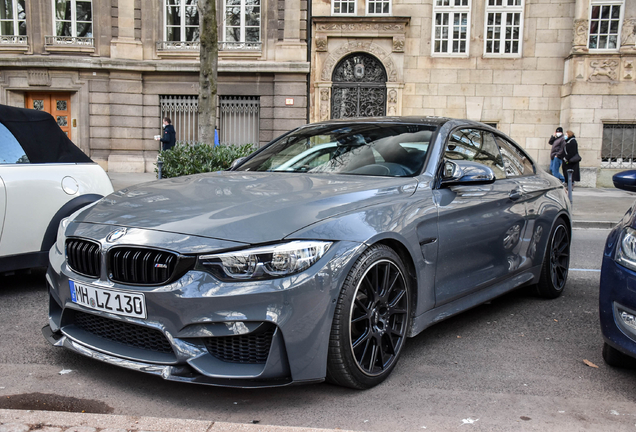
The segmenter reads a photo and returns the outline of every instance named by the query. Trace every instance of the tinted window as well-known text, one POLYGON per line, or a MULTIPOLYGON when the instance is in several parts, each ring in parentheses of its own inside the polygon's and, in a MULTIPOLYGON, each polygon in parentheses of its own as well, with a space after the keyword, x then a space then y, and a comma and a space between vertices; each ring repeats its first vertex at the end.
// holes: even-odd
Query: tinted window
POLYGON ((523 176, 535 174, 535 170, 532 162, 523 151, 514 144, 496 135, 496 140, 499 145, 502 157, 503 157, 506 174, 509 177, 523 176))
POLYGON ((411 176, 419 173, 423 166, 431 138, 436 127, 427 125, 395 124, 383 123, 375 124, 374 123, 353 123, 321 124, 304 127, 285 136, 271 144, 236 169, 240 171, 264 171, 287 172, 331 173, 383 176, 411 176))
POLYGON ((506 178, 504 170, 504 162, 491 132, 483 132, 477 129, 463 129, 452 132, 447 145, 445 156, 447 159, 458 160, 466 160, 480 163, 489 167, 493 170, 496 179, 506 178))
POLYGON ((0 123, 0 164, 8 164, 29 163, 29 160, 21 146, 13 135, 4 125, 0 123))

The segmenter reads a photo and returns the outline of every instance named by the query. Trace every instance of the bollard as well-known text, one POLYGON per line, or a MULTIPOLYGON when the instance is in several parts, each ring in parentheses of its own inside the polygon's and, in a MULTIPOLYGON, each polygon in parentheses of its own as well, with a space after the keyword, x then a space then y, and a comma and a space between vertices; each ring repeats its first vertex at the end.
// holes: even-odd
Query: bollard
POLYGON ((573 203, 572 188, 572 183, 573 169, 569 169, 567 170, 568 182, 568 196, 571 203, 572 204, 573 203))
POLYGON ((162 174, 163 162, 162 160, 158 160, 157 164, 158 168, 158 173, 157 178, 160 179, 162 178, 162 174))

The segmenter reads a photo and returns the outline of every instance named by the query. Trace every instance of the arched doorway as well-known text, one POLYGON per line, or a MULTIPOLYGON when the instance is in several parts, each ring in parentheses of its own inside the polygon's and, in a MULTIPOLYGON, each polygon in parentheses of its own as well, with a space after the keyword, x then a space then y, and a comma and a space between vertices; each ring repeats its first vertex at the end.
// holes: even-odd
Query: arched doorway
POLYGON ((366 117, 383 116, 386 112, 386 88, 387 76, 385 68, 377 58, 369 54, 363 53, 353 53, 342 59, 335 67, 332 77, 331 119, 354 117, 366 117))

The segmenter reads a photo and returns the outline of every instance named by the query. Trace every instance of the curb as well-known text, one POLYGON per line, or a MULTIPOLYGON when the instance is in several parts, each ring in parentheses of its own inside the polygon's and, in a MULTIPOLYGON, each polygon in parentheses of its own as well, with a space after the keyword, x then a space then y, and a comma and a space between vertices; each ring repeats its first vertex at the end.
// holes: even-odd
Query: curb
POLYGON ((586 229, 611 229, 615 227, 618 222, 604 221, 593 221, 577 220, 573 220, 573 228, 586 229))
POLYGON ((27 432, 31 431, 64 432, 143 432, 251 432, 326 432, 330 430, 311 428, 274 426, 255 424, 243 424, 219 422, 200 420, 113 415, 60 412, 29 410, 20 410, 0 409, 0 432, 27 432))

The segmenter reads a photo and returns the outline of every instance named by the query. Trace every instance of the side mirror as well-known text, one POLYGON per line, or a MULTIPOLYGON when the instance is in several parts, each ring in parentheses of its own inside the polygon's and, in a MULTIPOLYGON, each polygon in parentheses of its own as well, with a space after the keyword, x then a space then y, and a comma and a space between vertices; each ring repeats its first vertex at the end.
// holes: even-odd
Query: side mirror
POLYGON ((487 166, 479 163, 462 160, 458 160, 452 161, 448 160, 444 162, 441 185, 457 185, 481 183, 491 183, 495 181, 495 175, 493 170, 487 166))
POLYGON ((627 191, 636 192, 636 170, 626 170, 628 171, 623 171, 616 174, 612 177, 613 183, 615 187, 627 191))
POLYGON ((247 158, 245 157, 241 157, 236 159, 232 162, 232 163, 229 169, 229 170, 233 170, 237 167, 242 164, 242 162, 247 158))

